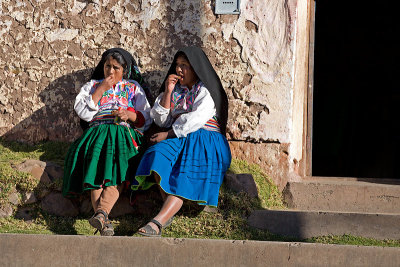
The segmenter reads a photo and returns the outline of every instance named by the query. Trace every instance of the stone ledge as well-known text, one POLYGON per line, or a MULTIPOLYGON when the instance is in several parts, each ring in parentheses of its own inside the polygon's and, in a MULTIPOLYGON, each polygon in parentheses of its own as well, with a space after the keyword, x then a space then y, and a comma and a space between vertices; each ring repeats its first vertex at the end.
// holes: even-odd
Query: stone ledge
POLYGON ((391 179, 383 179, 380 181, 376 179, 336 178, 327 177, 323 178, 313 177, 312 179, 308 178, 300 182, 289 182, 283 192, 284 199, 289 208, 301 210, 320 211, 360 212, 365 213, 400 213, 400 185, 398 180, 391 179))
POLYGON ((307 238, 320 236, 349 234, 351 235, 377 239, 400 239, 400 228, 399 230, 400 214, 394 214, 361 213, 339 212, 295 211, 289 210, 257 210, 252 213, 248 219, 249 226, 270 231, 271 233, 298 238, 307 238))
POLYGON ((147 238, 133 237, 111 237, 44 235, 0 234, 0 252, 2 256, 1 266, 10 266, 74 266, 268 266, 397 266, 400 261, 400 248, 380 247, 369 247, 345 245, 331 245, 306 243, 254 241, 212 240, 200 239, 147 238))

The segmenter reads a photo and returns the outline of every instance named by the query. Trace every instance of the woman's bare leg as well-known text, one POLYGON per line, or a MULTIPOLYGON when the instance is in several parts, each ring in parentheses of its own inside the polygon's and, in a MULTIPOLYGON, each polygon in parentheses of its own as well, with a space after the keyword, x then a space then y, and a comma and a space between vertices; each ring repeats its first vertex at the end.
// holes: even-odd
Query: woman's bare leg
POLYGON ((91 192, 91 201, 94 212, 96 212, 98 209, 98 207, 101 195, 103 191, 103 188, 99 188, 101 189, 92 189, 91 192))
POLYGON ((122 187, 121 185, 118 186, 108 186, 104 188, 99 200, 97 208, 98 209, 94 211, 102 210, 106 212, 108 215, 111 211, 111 210, 117 201, 119 197, 122 187))
POLYGON ((166 201, 168 194, 165 193, 160 186, 160 183, 161 179, 159 175, 155 172, 152 172, 152 174, 154 178, 154 180, 158 183, 158 187, 162 198, 164 202, 166 201))
MULTIPOLYGON (((165 223, 181 209, 183 203, 182 199, 173 195, 167 195, 167 197, 160 211, 154 219, 161 223, 161 225, 165 225, 165 223)), ((150 222, 147 224, 150 225, 155 231, 159 232, 159 229, 154 223, 150 222)), ((140 230, 139 228, 139 232, 145 232, 145 230, 141 228, 140 230)))

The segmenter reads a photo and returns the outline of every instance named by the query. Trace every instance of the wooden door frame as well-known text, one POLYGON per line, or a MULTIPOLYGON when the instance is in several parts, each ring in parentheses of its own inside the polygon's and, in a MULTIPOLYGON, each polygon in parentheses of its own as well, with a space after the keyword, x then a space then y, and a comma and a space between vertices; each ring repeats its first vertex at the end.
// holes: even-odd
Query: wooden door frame
POLYGON ((304 104, 304 124, 303 139, 305 146, 303 150, 303 159, 305 159, 303 169, 303 176, 312 176, 312 148, 313 126, 313 102, 314 80, 314 55, 315 33, 315 18, 316 0, 310 0, 308 25, 309 29, 309 36, 308 59, 308 82, 307 91, 305 95, 304 104))

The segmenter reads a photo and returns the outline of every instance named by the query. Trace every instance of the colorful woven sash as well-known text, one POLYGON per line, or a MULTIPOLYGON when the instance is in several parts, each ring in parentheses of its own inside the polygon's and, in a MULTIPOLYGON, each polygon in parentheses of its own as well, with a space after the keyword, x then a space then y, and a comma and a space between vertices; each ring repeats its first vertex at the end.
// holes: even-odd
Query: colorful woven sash
POLYGON ((116 121, 115 119, 116 117, 115 116, 111 114, 113 110, 111 109, 105 109, 107 110, 102 110, 97 113, 89 123, 89 127, 95 127, 102 124, 116 124, 128 127, 129 128, 131 128, 130 124, 124 121, 116 121))
POLYGON ((213 131, 220 132, 220 127, 218 122, 216 116, 213 116, 210 120, 209 119, 203 127, 203 129, 205 129, 209 131, 213 131))

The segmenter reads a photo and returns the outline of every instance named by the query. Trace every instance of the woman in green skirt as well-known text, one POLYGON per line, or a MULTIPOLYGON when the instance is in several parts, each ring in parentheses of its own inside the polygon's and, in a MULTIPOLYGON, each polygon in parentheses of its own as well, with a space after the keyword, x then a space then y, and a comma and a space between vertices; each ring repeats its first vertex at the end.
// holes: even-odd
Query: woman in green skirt
POLYGON ((140 148, 144 140, 142 132, 150 126, 151 120, 149 113, 151 108, 148 102, 144 91, 140 84, 143 81, 135 61, 130 53, 120 48, 115 48, 105 51, 90 80, 81 89, 75 100, 74 108, 79 117, 88 124, 81 137, 74 142, 69 149, 65 162, 63 185, 63 196, 72 197, 85 191, 90 190, 92 204, 95 214, 89 219, 89 223, 103 235, 110 236, 114 234, 114 229, 107 216, 118 199, 122 189, 129 184, 129 179, 134 176, 136 167, 140 160, 140 148))

